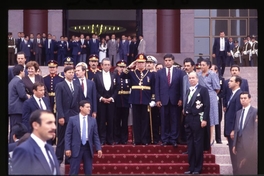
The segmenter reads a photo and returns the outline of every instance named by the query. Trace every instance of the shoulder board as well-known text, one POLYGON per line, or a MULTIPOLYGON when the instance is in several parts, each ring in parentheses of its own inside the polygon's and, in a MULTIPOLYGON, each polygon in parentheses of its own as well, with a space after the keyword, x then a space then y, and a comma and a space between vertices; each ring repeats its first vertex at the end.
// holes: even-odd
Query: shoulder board
POLYGON ((64 78, 62 75, 58 74, 59 77, 64 78))
POLYGON ((42 76, 43 78, 48 76, 50 74, 47 74, 42 76))

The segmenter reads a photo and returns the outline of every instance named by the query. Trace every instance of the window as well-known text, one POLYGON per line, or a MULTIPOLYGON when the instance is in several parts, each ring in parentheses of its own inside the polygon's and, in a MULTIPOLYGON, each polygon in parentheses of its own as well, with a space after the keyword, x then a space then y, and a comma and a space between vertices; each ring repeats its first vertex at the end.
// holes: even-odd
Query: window
POLYGON ((228 21, 226 20, 212 20, 212 35, 215 36, 219 36, 220 32, 220 31, 224 31, 227 36, 228 34, 227 35, 228 31, 228 21))
POLYGON ((252 18, 254 19, 250 19, 249 24, 249 35, 257 35, 258 33, 258 22, 257 18, 252 18))
POLYGON ((254 17, 258 16, 257 10, 255 9, 249 9, 249 16, 252 16, 250 17, 254 16, 254 17))
POLYGON ((203 9, 201 10, 194 10, 194 16, 197 17, 209 17, 209 10, 207 9, 203 9))
POLYGON ((212 9, 211 12, 211 17, 229 17, 229 9, 212 9))
POLYGON ((210 29, 209 26, 209 19, 195 19, 195 36, 208 36, 210 35, 209 30, 210 29))
POLYGON ((248 9, 231 9, 230 12, 230 16, 233 17, 243 17, 248 16, 248 9))
POLYGON ((195 38, 195 53, 193 54, 198 55, 200 54, 198 53, 203 53, 203 55, 209 55, 209 38, 195 38))
POLYGON ((237 36, 241 35, 246 36, 247 34, 246 20, 231 20, 231 35, 233 36, 237 36))

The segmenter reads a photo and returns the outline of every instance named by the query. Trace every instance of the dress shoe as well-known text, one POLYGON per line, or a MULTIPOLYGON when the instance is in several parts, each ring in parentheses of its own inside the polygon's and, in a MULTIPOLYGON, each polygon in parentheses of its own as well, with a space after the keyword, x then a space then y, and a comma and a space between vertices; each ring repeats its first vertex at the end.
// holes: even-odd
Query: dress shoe
POLYGON ((192 171, 187 171, 185 172, 183 173, 185 174, 192 174, 192 171))
POLYGON ((170 144, 168 142, 165 142, 161 143, 161 146, 164 146, 170 144))
POLYGON ((177 147, 178 146, 176 142, 174 143, 172 143, 173 148, 174 147, 177 147))
POLYGON ((215 143, 219 144, 222 144, 222 141, 218 141, 215 143))
POLYGON ((201 174, 198 172, 194 172, 191 174, 201 174))
POLYGON ((181 154, 188 154, 188 151, 184 152, 181 154))

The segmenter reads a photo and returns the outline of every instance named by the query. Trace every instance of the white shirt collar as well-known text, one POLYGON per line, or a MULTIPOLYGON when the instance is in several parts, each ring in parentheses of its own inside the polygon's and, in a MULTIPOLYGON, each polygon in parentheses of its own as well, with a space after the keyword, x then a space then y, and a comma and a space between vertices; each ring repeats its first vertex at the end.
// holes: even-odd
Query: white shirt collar
POLYGON ((45 142, 38 137, 33 133, 30 134, 32 135, 30 135, 40 148, 45 148, 45 146, 46 142, 45 142))
POLYGON ((103 71, 103 74, 108 75, 110 74, 109 70, 108 72, 105 72, 103 69, 102 73, 103 71))
POLYGON ((240 87, 238 88, 237 89, 232 91, 233 95, 240 89, 240 87))
POLYGON ((191 86, 188 88, 192 91, 193 91, 197 88, 198 84, 198 82, 195 86, 191 86))

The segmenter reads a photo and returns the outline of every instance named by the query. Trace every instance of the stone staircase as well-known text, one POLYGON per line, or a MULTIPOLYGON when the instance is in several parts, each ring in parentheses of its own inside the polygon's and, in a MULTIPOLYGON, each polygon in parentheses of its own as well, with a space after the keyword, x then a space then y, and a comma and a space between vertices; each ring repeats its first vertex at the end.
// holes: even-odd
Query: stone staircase
MULTIPOLYGON (((230 156, 226 138, 225 138, 223 134, 224 126, 224 117, 221 119, 223 119, 221 123, 222 144, 214 144, 211 149, 211 153, 215 155, 216 163, 219 164, 220 168, 220 174, 227 175, 231 175, 232 173, 232 168, 230 156)), ((257 67, 241 67, 240 70, 240 76, 243 78, 248 80, 250 95, 251 93, 251 105, 257 108, 258 106, 257 102, 258 100, 258 95, 257 90, 258 92, 258 72, 257 67)), ((230 71, 230 67, 226 67, 225 73, 224 75, 225 79, 227 79, 231 76, 230 71)))

